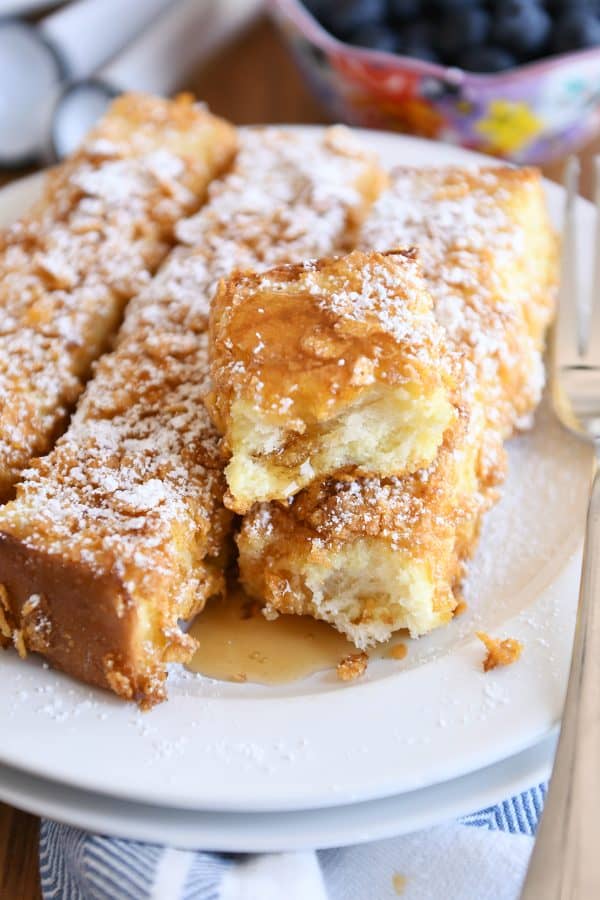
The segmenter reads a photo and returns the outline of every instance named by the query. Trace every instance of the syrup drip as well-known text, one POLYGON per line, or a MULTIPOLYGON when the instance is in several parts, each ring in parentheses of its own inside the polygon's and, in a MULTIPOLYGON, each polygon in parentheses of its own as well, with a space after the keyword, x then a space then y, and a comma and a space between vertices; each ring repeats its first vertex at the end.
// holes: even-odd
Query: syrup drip
MULTIPOLYGON (((259 608, 241 589, 231 590, 227 599, 212 599, 191 625, 189 632, 198 642, 199 646, 188 666, 190 670, 218 680, 267 684, 284 684, 305 678, 317 672, 333 670, 344 657, 357 652, 355 646, 331 626, 307 616, 281 615, 275 620, 266 620, 259 608)), ((370 658, 402 658, 406 651, 396 649, 405 646, 396 639, 368 653, 370 658)))

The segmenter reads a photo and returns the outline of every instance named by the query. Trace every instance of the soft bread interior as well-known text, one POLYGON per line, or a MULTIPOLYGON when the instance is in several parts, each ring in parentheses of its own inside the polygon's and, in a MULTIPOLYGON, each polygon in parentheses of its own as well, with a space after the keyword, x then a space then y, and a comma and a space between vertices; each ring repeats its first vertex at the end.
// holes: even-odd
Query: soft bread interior
POLYGON ((315 479, 321 479, 341 470, 350 469, 383 477, 413 471, 429 462, 434 456, 455 414, 444 387, 436 387, 425 396, 415 398, 415 388, 383 384, 375 387, 336 417, 307 427, 303 434, 286 432, 272 424, 253 407, 240 398, 232 405, 232 458, 226 470, 230 507, 243 514, 255 502, 273 499, 282 500, 293 495, 315 479))
POLYGON ((447 597, 437 597, 434 573, 426 559, 414 557, 406 550, 396 550, 378 539, 360 539, 328 555, 326 564, 307 556, 301 560, 296 558, 290 586, 294 591, 296 578, 298 593, 304 596, 303 612, 328 622, 345 635, 360 649, 385 641, 398 629, 408 629, 412 637, 417 637, 448 621, 456 602, 450 591, 447 597))

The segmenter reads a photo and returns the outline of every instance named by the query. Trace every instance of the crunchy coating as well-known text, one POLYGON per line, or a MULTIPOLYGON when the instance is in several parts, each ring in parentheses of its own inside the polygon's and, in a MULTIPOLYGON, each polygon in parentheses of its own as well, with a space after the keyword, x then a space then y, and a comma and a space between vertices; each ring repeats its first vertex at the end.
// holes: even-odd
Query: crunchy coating
POLYGON ((522 653, 523 647, 522 643, 516 639, 512 638, 500 639, 494 638, 482 631, 477 631, 476 635, 483 643, 486 649, 486 656, 483 661, 482 666, 484 673, 496 668, 514 664, 520 657, 522 653))
POLYGON ((233 129, 184 96, 172 101, 133 94, 118 98, 75 155, 48 176, 42 198, 28 216, 8 228, 0 238, 0 498, 7 499, 20 474, 34 456, 46 453, 66 423, 68 414, 89 376, 91 364, 108 346, 118 326, 126 303, 147 283, 175 240, 173 228, 178 219, 195 211, 204 198, 208 182, 228 164, 234 152, 235 141, 233 129))
POLYGON ((517 428, 528 426, 544 385, 543 351, 546 331, 554 311, 558 254, 557 239, 551 227, 539 172, 533 169, 448 167, 436 169, 399 168, 393 171, 389 188, 382 194, 364 225, 358 242, 365 248, 404 245, 417 246, 438 319, 466 359, 465 376, 475 401, 484 405, 489 426, 499 430, 505 439, 517 428))
POLYGON ((556 271, 556 239, 549 224, 538 172, 500 168, 479 170, 449 169, 401 169, 391 174, 391 186, 376 203, 361 232, 359 242, 362 248, 417 245, 437 316, 463 361, 460 421, 448 434, 433 464, 403 478, 354 478, 330 480, 308 487, 287 504, 262 504, 245 517, 239 537, 241 579, 250 593, 265 600, 270 616, 281 612, 308 613, 331 622, 361 648, 388 638, 393 631, 406 626, 414 637, 448 621, 456 608, 465 561, 475 548, 482 512, 493 502, 505 465, 502 441, 529 420, 543 386, 543 351, 545 332, 553 311, 556 271))
POLYGON ((309 486, 288 504, 258 504, 244 519, 238 539, 242 582, 251 595, 265 599, 267 616, 282 613, 309 614, 330 622, 362 648, 389 638, 393 631, 407 627, 415 637, 449 621, 457 602, 455 592, 464 574, 464 560, 471 554, 477 537, 481 516, 496 497, 496 486, 503 476, 505 460, 500 440, 488 445, 484 457, 479 432, 467 408, 447 435, 432 465, 404 477, 331 479, 309 486))
POLYGON ((10 621, 17 632, 23 632, 25 647, 45 654, 58 666, 86 681, 108 685, 123 696, 143 702, 163 696, 164 662, 185 658, 195 645, 179 630, 177 619, 191 616, 202 607, 206 597, 222 589, 222 567, 231 518, 221 503, 224 484, 218 449, 218 438, 202 405, 208 361, 205 335, 161 335, 153 342, 123 345, 114 353, 103 357, 67 432, 51 454, 35 462, 17 489, 17 498, 0 512, 0 576, 12 604, 10 621), (35 613, 41 625, 26 615, 32 596, 37 598, 35 613))
POLYGON ((451 399, 457 365, 445 346, 442 330, 436 321, 414 251, 371 253, 355 251, 346 256, 276 268, 262 274, 244 272, 220 283, 211 312, 212 389, 208 406, 232 458, 226 471, 229 487, 226 503, 239 514, 248 510, 254 502, 288 497, 312 481, 335 475, 340 470, 386 475, 411 471, 430 463, 456 414, 451 399))
POLYGON ((196 643, 181 631, 178 621, 200 610, 208 597, 222 591, 232 516, 221 503, 225 487, 217 435, 202 402, 208 386, 207 319, 211 298, 219 278, 241 264, 267 264, 344 246, 380 176, 375 161, 339 129, 301 140, 275 129, 245 134, 232 170, 209 188, 209 204, 177 227, 185 246, 176 248, 152 283, 129 304, 114 352, 101 358, 68 430, 48 456, 34 463, 17 490, 17 499, 0 510, 0 582, 4 584, 3 639, 22 650, 37 650, 65 671, 148 707, 165 698, 166 661, 189 659, 196 643))

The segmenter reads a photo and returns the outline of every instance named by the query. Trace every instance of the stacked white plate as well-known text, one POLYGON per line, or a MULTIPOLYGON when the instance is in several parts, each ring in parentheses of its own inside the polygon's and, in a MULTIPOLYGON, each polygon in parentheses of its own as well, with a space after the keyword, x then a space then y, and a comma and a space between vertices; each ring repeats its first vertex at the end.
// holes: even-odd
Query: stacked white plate
MULTIPOLYGON (((488 515, 466 587, 467 611, 445 628, 413 643, 405 660, 374 660, 362 680, 340 684, 330 671, 290 685, 271 687, 217 682, 176 669, 172 671, 169 702, 146 714, 105 693, 80 685, 31 657, 23 663, 11 652, 0 655, 0 799, 33 812, 109 834, 188 847, 236 851, 335 846, 413 830, 491 804, 544 778, 549 770, 556 727, 566 684, 579 577, 580 549, 592 457, 587 448, 563 432, 543 404, 533 430, 510 442, 510 470, 501 501, 488 515), (521 658, 513 667, 482 672, 483 647, 474 634, 480 629, 497 636, 518 638, 525 647, 521 658)), ((480 163, 482 158, 449 146, 367 131, 362 139, 380 152, 384 164, 480 163)), ((40 175, 11 186, 0 193, 0 224, 24 212, 40 190, 40 175)), ((593 210, 582 200, 578 206, 582 255, 592 258, 593 210)), ((548 183, 548 199, 556 225, 560 225, 562 190, 548 183)))

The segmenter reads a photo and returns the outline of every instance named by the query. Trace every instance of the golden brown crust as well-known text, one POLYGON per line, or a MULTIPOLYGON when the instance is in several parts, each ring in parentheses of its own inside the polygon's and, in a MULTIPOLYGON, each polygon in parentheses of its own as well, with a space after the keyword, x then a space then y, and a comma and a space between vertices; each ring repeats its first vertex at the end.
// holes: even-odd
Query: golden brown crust
POLYGON ((255 502, 287 497, 312 480, 333 476, 340 469, 386 475, 415 469, 430 462, 455 414, 450 401, 460 364, 446 348, 442 330, 436 322, 415 251, 392 250, 384 253, 353 251, 349 255, 275 268, 261 274, 243 272, 220 282, 211 311, 211 369, 213 388, 207 399, 209 408, 232 460, 226 471, 229 487, 226 503, 242 514, 255 502), (373 446, 367 441, 370 422, 373 446))
POLYGON ((61 668, 149 705, 164 697, 165 661, 188 658, 193 649, 178 629, 178 619, 198 612, 207 598, 223 589, 222 569, 231 516, 222 505, 224 481, 219 461, 218 438, 202 407, 207 367, 206 339, 158 340, 155 347, 123 345, 114 353, 102 358, 69 430, 49 456, 35 462, 17 491, 17 499, 1 511, 0 578, 9 592, 14 634, 23 633, 26 648, 41 652, 61 668), (30 641, 23 622, 23 606, 31 593, 43 596, 56 642, 46 649, 30 641), (98 609, 95 638, 87 624, 88 600, 77 602, 79 589, 98 609), (72 650, 64 650, 65 635, 72 635, 72 650), (30 582, 18 580, 24 571, 30 571, 30 582), (85 657, 87 668, 81 668, 77 657, 85 657))
POLYGON ((29 459, 47 451, 60 433, 90 371, 91 363, 109 346, 128 300, 146 284, 174 241, 174 222, 200 207, 209 180, 223 170, 230 161, 235 148, 234 129, 184 98, 171 101, 137 95, 120 97, 70 160, 55 169, 48 177, 43 196, 28 217, 9 227, 0 238, 0 497, 6 499, 29 459))
POLYGON ((129 699, 161 699, 164 694, 164 673, 159 666, 153 667, 145 657, 138 665, 143 649, 136 645, 136 609, 130 602, 123 584, 115 575, 95 573, 84 565, 32 549, 24 543, 8 535, 0 535, 0 568, 2 572, 3 586, 10 603, 7 620, 10 628, 10 639, 17 645, 20 640, 27 650, 40 653, 57 667, 88 683, 106 687, 119 675, 119 694, 129 699))
POLYGON ((360 245, 366 248, 408 244, 418 246, 423 267, 439 321, 446 327, 449 337, 466 356, 469 364, 466 370, 476 402, 484 404, 489 425, 507 437, 524 424, 539 401, 544 379, 542 357, 546 330, 554 310, 558 258, 556 237, 550 225, 539 171, 532 169, 514 169, 506 167, 417 169, 400 167, 392 172, 390 187, 375 205, 360 234, 360 245))
POLYGON ((211 371, 213 382, 209 408, 221 432, 228 438, 232 400, 240 396, 275 425, 290 430, 297 419, 308 425, 334 416, 376 380, 391 384, 414 381, 426 388, 439 385, 445 377, 450 383, 452 363, 443 357, 443 334, 431 315, 431 300, 425 289, 415 251, 396 250, 383 253, 352 252, 346 256, 274 268, 262 274, 242 272, 220 283, 211 312, 211 371))
POLYGON ((414 474, 383 479, 346 477, 313 484, 299 495, 296 501, 285 510, 296 522, 301 522, 313 529, 328 546, 340 545, 362 536, 377 537, 394 545, 408 549, 415 543, 424 546, 435 537, 435 525, 445 520, 451 528, 456 518, 464 514, 457 493, 457 477, 459 461, 456 451, 464 441, 468 426, 468 415, 463 415, 461 421, 447 434, 444 442, 431 466, 414 474))
MULTIPOLYGON (((505 459, 501 442, 497 438, 494 465, 481 459, 480 432, 469 411, 464 410, 455 426, 448 432, 435 460, 427 469, 402 477, 329 479, 306 488, 290 504, 259 504, 244 518, 239 538, 241 579, 250 594, 261 598, 273 611, 321 616, 312 590, 307 588, 307 568, 319 565, 330 570, 337 556, 357 545, 377 546, 392 568, 410 566, 426 571, 431 591, 431 614, 435 614, 437 625, 449 620, 459 600, 458 589, 464 573, 464 564, 475 548, 482 514, 496 498, 496 486, 503 478, 505 459)), ((372 625, 394 624, 386 614, 384 594, 364 589, 360 609, 345 632, 354 639, 372 625), (350 628, 360 626, 355 635, 350 628)), ((365 586, 371 581, 371 572, 365 570, 365 586)))
POLYGON ((12 641, 27 649, 39 649, 23 620, 32 592, 41 594, 55 640, 42 653, 66 671, 147 706, 164 699, 165 663, 189 659, 196 644, 180 630, 179 621, 199 612, 208 597, 222 591, 232 516, 222 505, 224 482, 218 435, 204 408, 208 371, 206 323, 212 290, 221 276, 255 253, 283 260, 324 242, 332 249, 347 239, 350 211, 364 200, 354 188, 358 177, 375 164, 357 148, 342 160, 328 146, 328 140, 297 144, 279 131, 247 135, 231 172, 211 187, 209 202, 195 217, 180 223, 181 237, 192 245, 175 249, 153 282, 130 303, 113 353, 101 357, 68 429, 49 455, 33 463, 19 487, 16 500, 0 510, 0 582, 6 585, 12 641), (313 225, 315 197, 320 192, 322 229, 292 235, 281 209, 282 197, 304 199, 307 224, 313 225), (266 208, 253 211, 254 177, 273 186, 266 208), (335 177, 320 188, 319 165, 331 172, 335 164, 335 177), (63 632, 73 639, 69 653, 59 641, 63 632), (17 547, 21 561, 15 569, 11 561, 17 547), (19 579, 26 565, 28 579, 19 579), (311 146, 310 166, 305 155, 311 146))
POLYGON ((548 221, 538 172, 497 169, 478 172, 459 169, 399 170, 392 174, 391 185, 376 204, 359 236, 362 248, 417 245, 438 316, 464 361, 460 423, 448 434, 435 461, 426 469, 402 478, 357 478, 352 474, 309 486, 287 504, 263 504, 245 517, 239 537, 241 575, 247 589, 278 612, 308 613, 332 622, 361 646, 388 637, 391 629, 408 625, 414 635, 448 621, 457 603, 464 564, 476 544, 482 512, 492 503, 505 466, 502 440, 523 423, 538 401, 543 381, 542 353, 546 327, 552 314, 556 274, 556 242, 548 221), (379 565, 390 579, 405 574, 394 589, 371 574, 379 565), (398 610, 395 598, 402 589, 407 608, 398 610), (349 571, 356 560, 361 572, 349 571))

